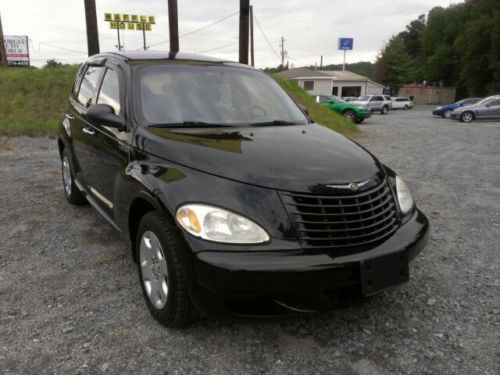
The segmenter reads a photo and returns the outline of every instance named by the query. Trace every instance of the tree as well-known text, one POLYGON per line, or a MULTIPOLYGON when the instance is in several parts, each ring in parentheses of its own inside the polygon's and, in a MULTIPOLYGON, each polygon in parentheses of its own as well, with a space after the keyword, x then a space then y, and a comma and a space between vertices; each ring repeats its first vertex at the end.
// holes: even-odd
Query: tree
POLYGON ((63 65, 62 63, 58 62, 54 59, 49 59, 48 61, 47 59, 45 66, 43 67, 49 68, 54 67, 58 67, 63 65))
POLYGON ((376 64, 376 79, 381 82, 387 85, 394 85, 407 83, 413 80, 413 64, 412 59, 406 50, 403 38, 400 34, 392 37, 379 54, 376 64))

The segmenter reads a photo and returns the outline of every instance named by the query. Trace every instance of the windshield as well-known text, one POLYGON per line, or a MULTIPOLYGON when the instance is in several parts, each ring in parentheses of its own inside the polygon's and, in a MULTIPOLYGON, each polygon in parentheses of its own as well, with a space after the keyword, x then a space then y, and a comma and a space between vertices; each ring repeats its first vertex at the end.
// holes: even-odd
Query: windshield
POLYGON ((261 72, 249 69, 219 65, 194 65, 169 63, 147 65, 138 67, 135 76, 135 106, 139 120, 146 125, 179 125, 200 127, 217 125, 222 126, 257 124, 279 125, 288 124, 306 124, 308 120, 298 107, 273 79, 261 72))
POLYGON ((333 95, 329 96, 330 99, 337 103, 345 103, 346 101, 337 96, 333 95))
POLYGON ((489 97, 485 98, 477 102, 476 105, 484 105, 491 101, 495 100, 495 97, 489 97))
POLYGON ((370 97, 371 96, 361 96, 356 100, 361 101, 369 101, 370 97))

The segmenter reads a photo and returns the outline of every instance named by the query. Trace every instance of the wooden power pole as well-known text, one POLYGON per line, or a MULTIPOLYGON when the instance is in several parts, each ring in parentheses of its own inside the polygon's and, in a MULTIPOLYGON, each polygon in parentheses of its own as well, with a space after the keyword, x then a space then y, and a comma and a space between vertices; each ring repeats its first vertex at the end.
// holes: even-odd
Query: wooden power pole
POLYGON ((1 15, 0 18, 0 65, 4 66, 8 66, 6 52, 5 48, 5 44, 2 25, 1 19, 1 15))
POLYGON ((249 36, 249 0, 240 0, 240 9, 239 32, 239 62, 248 65, 249 36))
POLYGON ((88 52, 88 56, 91 56, 100 52, 99 45, 98 31, 96 9, 95 0, 84 0, 86 21, 87 37, 88 52))
POLYGON ((249 7, 250 15, 250 47, 251 65, 252 67, 255 66, 254 53, 254 37, 253 18, 253 6, 251 6, 249 7))
POLYGON ((178 23, 178 19, 177 0, 168 0, 169 25, 169 31, 170 51, 175 53, 179 51, 179 44, 178 23))

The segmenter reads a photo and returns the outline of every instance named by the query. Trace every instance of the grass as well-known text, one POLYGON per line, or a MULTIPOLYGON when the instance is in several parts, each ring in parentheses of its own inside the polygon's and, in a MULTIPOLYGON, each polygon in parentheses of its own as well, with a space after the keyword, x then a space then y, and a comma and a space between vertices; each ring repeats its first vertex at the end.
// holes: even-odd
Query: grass
POLYGON ((35 136, 40 135, 55 134, 65 112, 67 101, 77 69, 75 65, 41 69, 17 68, 0 68, 0 135, 6 135, 10 136, 23 135, 35 136))
MULTIPOLYGON (((67 104, 67 99, 71 89, 78 67, 74 66, 63 66, 39 69, 17 68, 0 68, 0 135, 7 136, 17 136, 22 135, 35 136, 56 134, 59 124, 63 118, 67 104)), ((287 80, 277 75, 272 76, 297 102, 307 107, 311 118, 318 123, 344 134, 349 134, 357 131, 357 127, 334 112, 315 103, 313 99, 301 88, 296 83, 287 80)))
POLYGON ((358 130, 357 126, 339 114, 327 108, 321 106, 315 102, 315 101, 305 90, 298 86, 296 82, 288 80, 274 73, 273 77, 288 93, 294 100, 307 108, 309 112, 309 117, 314 121, 333 130, 346 135, 354 135, 358 130))

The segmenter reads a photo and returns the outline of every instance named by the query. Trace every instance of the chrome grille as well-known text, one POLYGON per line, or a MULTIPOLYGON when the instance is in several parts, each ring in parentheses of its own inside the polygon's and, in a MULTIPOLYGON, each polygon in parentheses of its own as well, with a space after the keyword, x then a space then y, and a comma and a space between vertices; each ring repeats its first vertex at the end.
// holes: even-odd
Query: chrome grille
POLYGON ((281 196, 297 230, 300 241, 304 247, 323 248, 346 248, 371 244, 382 240, 392 233, 397 226, 396 203, 387 182, 383 182, 377 186, 361 193, 347 193, 343 195, 325 195, 301 194, 286 192, 281 192, 281 196))

